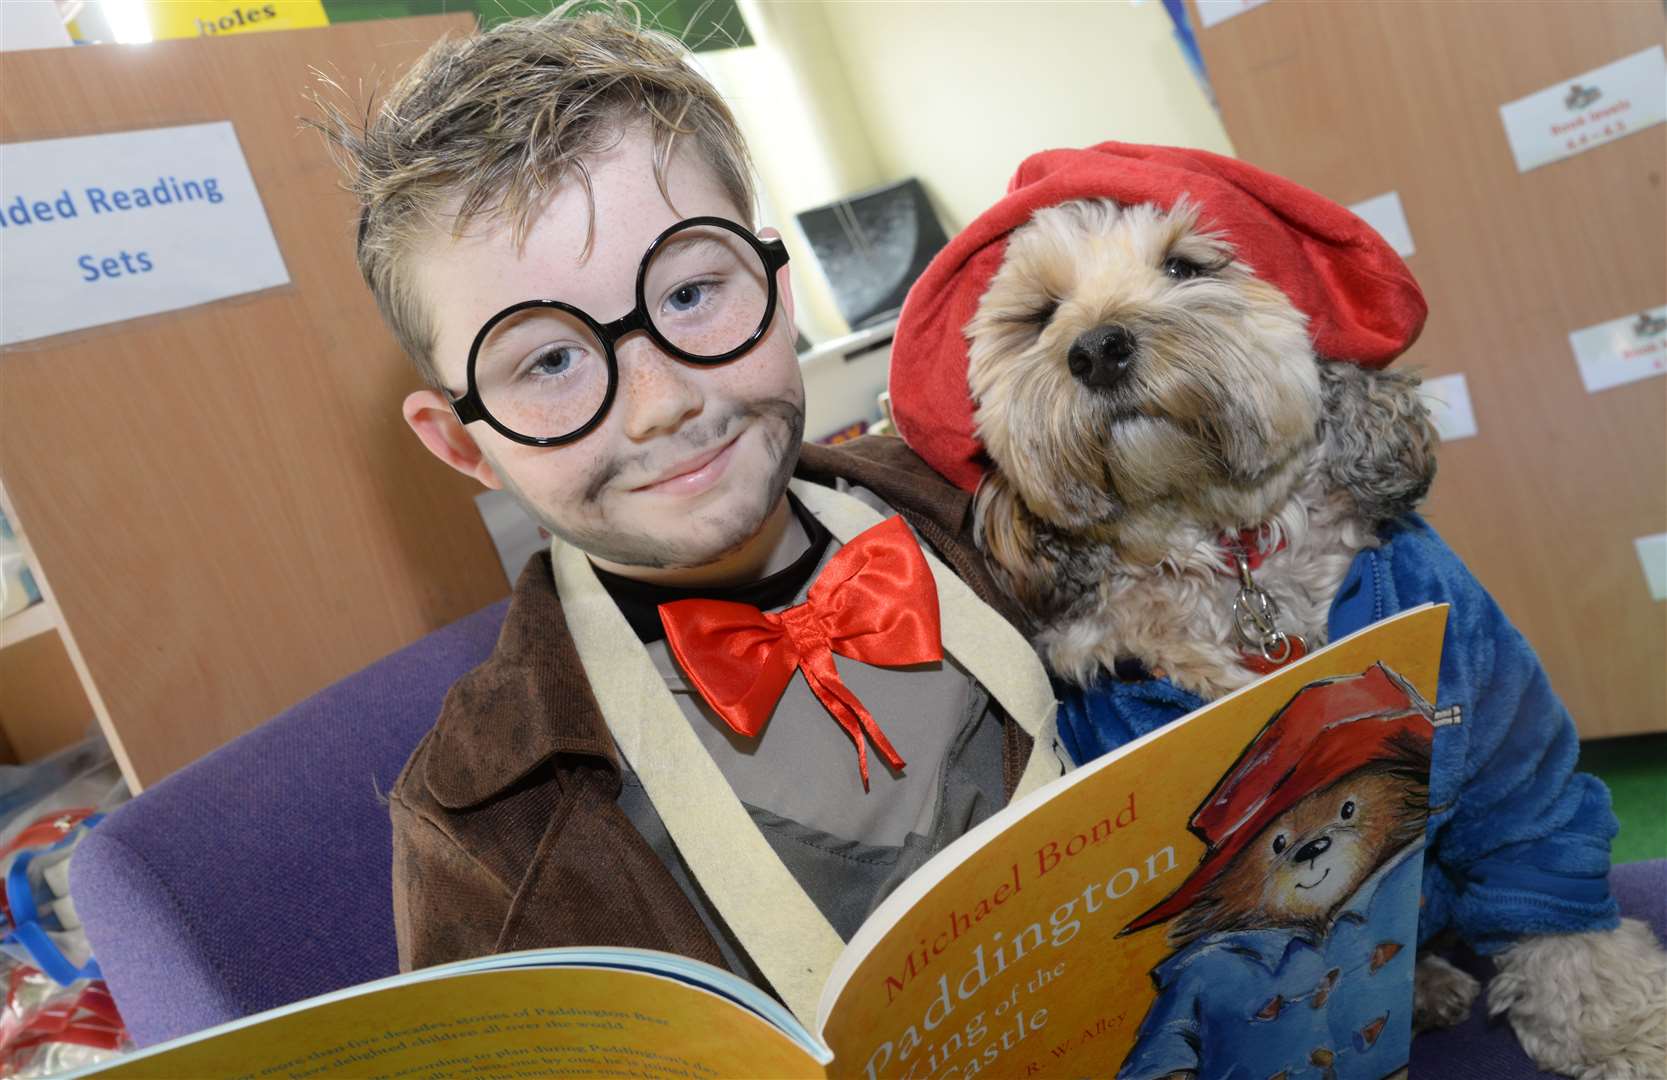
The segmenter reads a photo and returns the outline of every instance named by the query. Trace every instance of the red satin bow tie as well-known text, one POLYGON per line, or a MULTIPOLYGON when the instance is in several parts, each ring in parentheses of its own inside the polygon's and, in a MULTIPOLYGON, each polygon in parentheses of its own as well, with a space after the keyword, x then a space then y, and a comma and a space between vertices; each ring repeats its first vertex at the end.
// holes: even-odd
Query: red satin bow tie
POLYGON ((913 535, 900 517, 893 517, 855 537, 828 561, 803 603, 772 614, 743 603, 696 599, 659 605, 668 643, 684 672, 718 714, 739 734, 757 737, 796 670, 802 670, 811 689, 855 743, 864 787, 868 786, 866 737, 893 768, 902 768, 903 761, 865 707, 839 678, 832 653, 877 666, 904 666, 942 659, 938 598, 932 574, 913 535))

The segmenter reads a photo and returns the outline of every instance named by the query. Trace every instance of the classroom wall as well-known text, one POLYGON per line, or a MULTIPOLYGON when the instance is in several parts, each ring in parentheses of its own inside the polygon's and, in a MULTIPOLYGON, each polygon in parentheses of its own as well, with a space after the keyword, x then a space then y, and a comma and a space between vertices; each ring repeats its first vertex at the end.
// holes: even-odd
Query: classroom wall
POLYGON ((797 231, 794 214, 882 182, 882 175, 851 93, 833 53, 817 45, 827 32, 821 3, 787 4, 742 0, 739 6, 756 43, 751 47, 696 54, 695 60, 730 104, 752 152, 758 178, 761 223, 780 228, 789 247, 798 326, 815 343, 849 332, 810 248, 797 231))
POLYGON ((952 234, 1001 196, 1019 160, 1042 148, 1091 144, 1109 138, 1190 146, 1231 154, 1233 149, 1215 112, 1183 58, 1167 14, 1156 0, 1095 3, 964 3, 739 0, 758 47, 701 54, 699 60, 732 104, 756 159, 765 214, 789 235, 802 328, 816 341, 846 329, 807 248, 795 234, 793 213, 908 176, 919 176, 952 234))
POLYGON ((879 4, 818 2, 828 28, 826 42, 843 74, 884 180, 919 175, 956 230, 1000 197, 1018 162, 1034 151, 1052 147, 1085 145, 1108 139, 1185 145, 1231 155, 1231 142, 1177 45, 1169 17, 1158 2, 939 4, 900 0, 879 4))

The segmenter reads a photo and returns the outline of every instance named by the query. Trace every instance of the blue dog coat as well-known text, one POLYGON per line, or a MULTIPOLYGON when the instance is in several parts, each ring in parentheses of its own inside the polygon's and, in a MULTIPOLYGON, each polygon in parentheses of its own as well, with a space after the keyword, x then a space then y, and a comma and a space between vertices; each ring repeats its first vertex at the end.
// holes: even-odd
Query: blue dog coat
MULTIPOLYGON (((1574 724, 1531 648, 1468 569, 1421 517, 1412 513, 1384 526, 1381 546, 1358 554, 1335 598, 1327 622, 1332 641, 1405 609, 1427 602, 1451 604, 1440 667, 1437 708, 1462 707, 1462 722, 1435 730, 1419 942, 1451 927, 1479 954, 1496 953, 1523 935, 1611 929, 1618 923, 1618 907, 1608 891, 1609 845, 1618 828, 1604 783, 1574 770, 1579 748, 1574 724)), ((1162 678, 1125 682, 1104 676, 1086 689, 1060 683, 1059 731, 1066 748, 1080 764, 1201 707, 1205 701, 1162 678)))

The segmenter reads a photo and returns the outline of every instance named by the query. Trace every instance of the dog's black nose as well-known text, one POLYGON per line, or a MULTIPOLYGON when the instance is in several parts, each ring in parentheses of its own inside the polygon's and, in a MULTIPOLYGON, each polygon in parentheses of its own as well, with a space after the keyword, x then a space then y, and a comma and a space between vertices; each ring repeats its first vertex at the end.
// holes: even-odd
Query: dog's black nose
POLYGON ((1121 325, 1111 324, 1096 327, 1084 332, 1075 339, 1068 350, 1067 361, 1072 375, 1086 385, 1098 389, 1111 389, 1124 379, 1132 365, 1132 357, 1138 344, 1134 335, 1121 325))
POLYGON ((1294 856, 1295 862, 1313 861, 1326 852, 1331 845, 1331 839, 1327 836, 1321 836, 1305 844, 1294 856))

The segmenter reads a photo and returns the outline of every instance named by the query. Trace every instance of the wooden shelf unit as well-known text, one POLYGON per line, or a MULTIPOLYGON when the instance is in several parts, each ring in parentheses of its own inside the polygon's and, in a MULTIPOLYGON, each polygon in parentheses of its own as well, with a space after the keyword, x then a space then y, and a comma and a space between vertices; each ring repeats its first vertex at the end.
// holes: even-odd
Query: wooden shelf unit
POLYGON ((399 401, 420 382, 382 322, 354 264, 355 206, 319 138, 299 128, 316 68, 355 88, 385 85, 441 35, 472 27, 472 14, 452 14, 207 39, 6 53, 0 141, 16 142, 230 120, 292 280, 285 286, 181 310, 18 344, 0 350, 0 473, 34 550, 43 590, 59 613, 62 648, 133 790, 140 790, 335 681, 504 595, 508 587, 472 501, 474 485, 428 456, 400 419, 399 401))
POLYGON ((1532 643, 1585 738, 1667 731, 1667 606, 1650 596, 1633 540, 1667 530, 1667 393, 1659 376, 1589 394, 1583 387, 1567 336, 1571 331, 1658 306, 1667 298, 1667 125, 1660 124, 1526 173, 1517 172, 1498 107, 1663 42, 1667 29, 1662 4, 1558 0, 1516 5, 1390 0, 1346 3, 1270 3, 1198 32, 1199 44, 1236 155, 1348 205, 1398 190, 1417 248, 1407 262, 1429 299, 1430 317, 1421 339, 1398 364, 1434 375, 1465 374, 1480 434, 1444 445, 1427 516, 1532 643))

